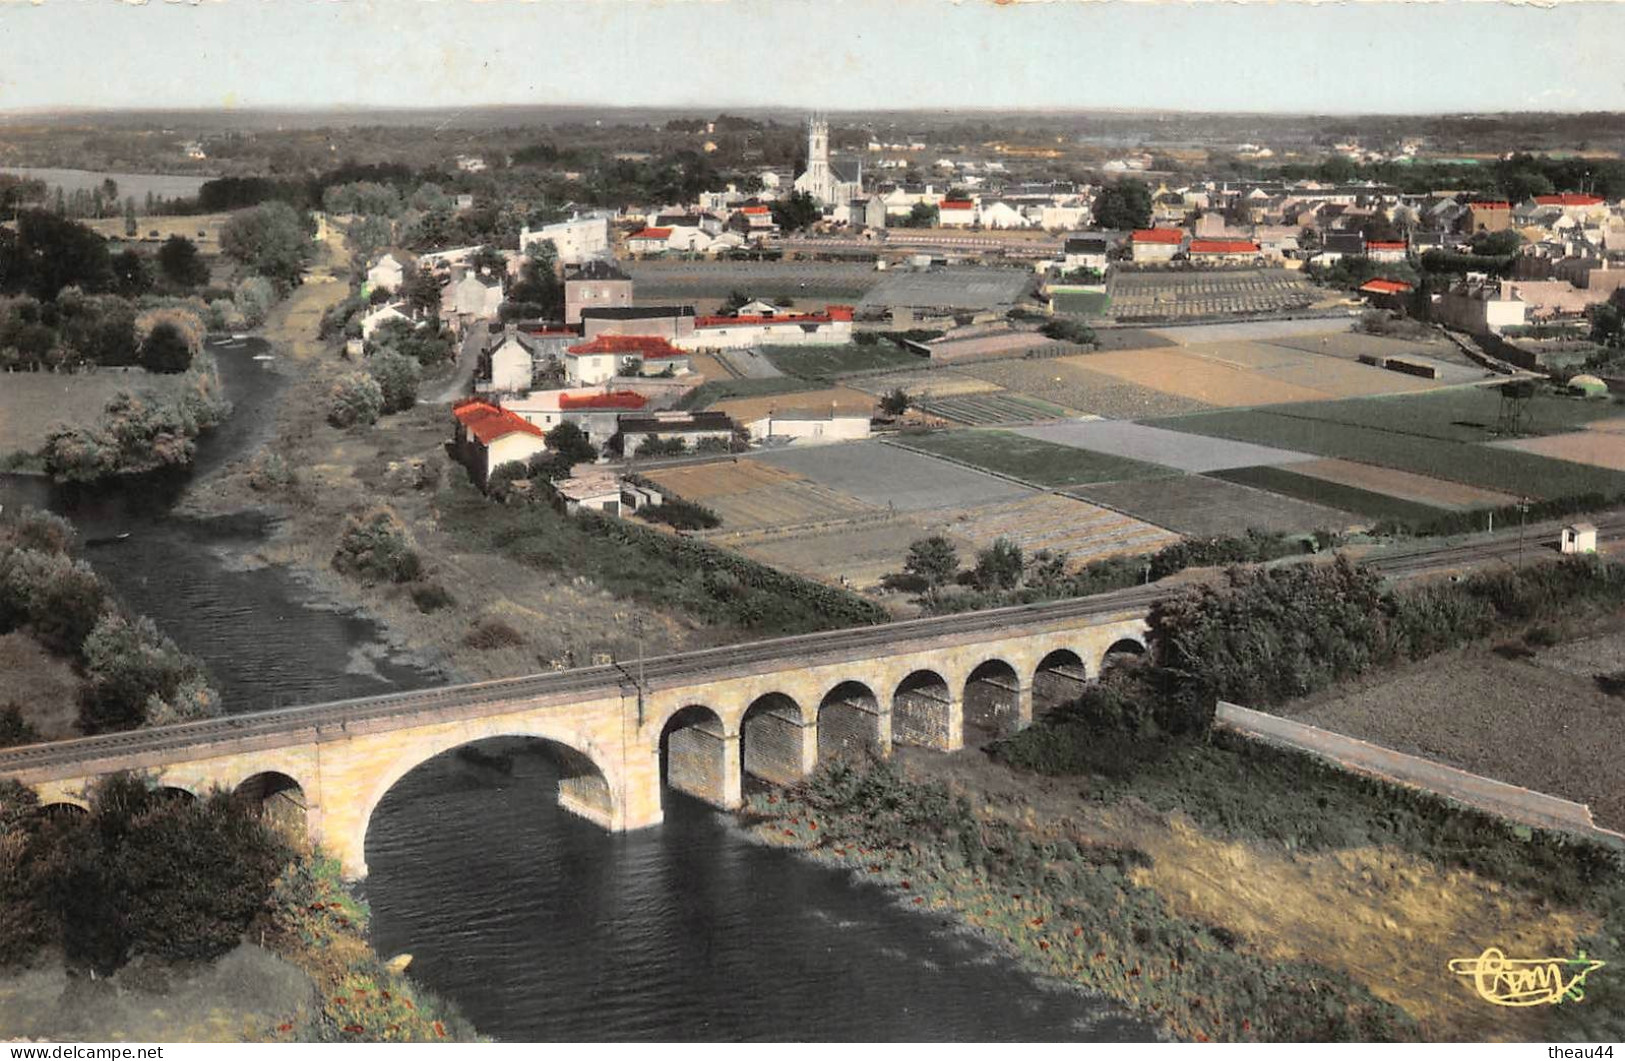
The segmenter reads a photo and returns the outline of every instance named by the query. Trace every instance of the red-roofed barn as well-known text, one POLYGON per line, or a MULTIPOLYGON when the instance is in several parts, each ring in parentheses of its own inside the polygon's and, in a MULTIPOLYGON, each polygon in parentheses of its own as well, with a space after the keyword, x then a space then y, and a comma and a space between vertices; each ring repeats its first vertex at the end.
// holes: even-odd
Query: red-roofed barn
POLYGON ((546 445, 542 429, 513 412, 479 398, 469 398, 454 405, 453 412, 457 425, 454 447, 459 460, 467 466, 474 479, 483 490, 493 469, 511 461, 524 462, 537 453, 545 451, 546 445))

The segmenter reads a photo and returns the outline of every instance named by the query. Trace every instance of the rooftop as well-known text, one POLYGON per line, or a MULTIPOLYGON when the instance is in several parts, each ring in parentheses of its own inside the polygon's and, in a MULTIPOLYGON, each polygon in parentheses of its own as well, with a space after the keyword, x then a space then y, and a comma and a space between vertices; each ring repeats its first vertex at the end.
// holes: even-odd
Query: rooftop
POLYGON ((488 445, 500 438, 516 433, 525 433, 539 438, 544 437, 544 432, 515 413, 478 398, 470 398, 453 406, 453 415, 465 427, 469 434, 482 444, 488 445))
POLYGON ((1180 229, 1135 229, 1131 235, 1131 241, 1136 243, 1157 244, 1181 244, 1184 240, 1185 232, 1180 229))

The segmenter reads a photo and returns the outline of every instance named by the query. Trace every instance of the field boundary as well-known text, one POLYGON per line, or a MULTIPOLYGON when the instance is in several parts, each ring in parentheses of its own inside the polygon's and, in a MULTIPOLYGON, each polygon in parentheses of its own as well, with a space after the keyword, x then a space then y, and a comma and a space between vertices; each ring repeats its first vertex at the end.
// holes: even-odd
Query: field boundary
POLYGON ((1574 833, 1624 849, 1625 835, 1597 826, 1588 805, 1514 785, 1314 726, 1222 701, 1218 702, 1216 723, 1248 738, 1304 752, 1347 771, 1422 790, 1530 827, 1574 833))

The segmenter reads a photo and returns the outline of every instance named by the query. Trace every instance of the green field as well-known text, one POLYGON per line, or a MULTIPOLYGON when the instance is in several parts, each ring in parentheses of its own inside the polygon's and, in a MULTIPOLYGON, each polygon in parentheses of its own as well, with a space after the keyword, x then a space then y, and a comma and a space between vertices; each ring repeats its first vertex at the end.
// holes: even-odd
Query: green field
POLYGON ((1096 316, 1104 313, 1110 305, 1110 298, 1106 293, 1083 292, 1058 292, 1053 297, 1053 304, 1056 313, 1062 315, 1085 316, 1096 316))
POLYGON ((1159 465, 1054 443, 996 430, 963 430, 901 437, 898 442, 924 453, 951 458, 974 466, 1042 485, 1060 487, 1127 480, 1159 478, 1180 475, 1178 471, 1159 465))
POLYGON ((786 376, 775 378, 728 378, 708 381, 686 394, 678 404, 678 408, 690 410, 702 410, 723 399, 761 397, 818 389, 822 385, 816 381, 786 376))
MULTIPOLYGON (((1500 395, 1480 388, 1459 388, 1414 395, 1299 404, 1192 414, 1147 422, 1169 429, 1360 461, 1517 495, 1550 498, 1593 492, 1611 495, 1625 492, 1625 473, 1479 444, 1492 438, 1500 408, 1500 395)), ((1546 396, 1531 402, 1532 426, 1543 433, 1571 430, 1577 424, 1607 416, 1613 405, 1546 396)))
POLYGON ((1279 495, 1318 504, 1378 520, 1385 519, 1425 522, 1441 517, 1446 510, 1428 505, 1295 473, 1286 468, 1270 466, 1255 466, 1209 472, 1211 477, 1264 490, 1279 495))
POLYGON ((869 346, 855 344, 794 346, 770 345, 762 348, 762 352, 775 367, 787 375, 809 380, 827 381, 842 374, 878 370, 925 367, 925 358, 903 350, 889 341, 881 341, 869 346))

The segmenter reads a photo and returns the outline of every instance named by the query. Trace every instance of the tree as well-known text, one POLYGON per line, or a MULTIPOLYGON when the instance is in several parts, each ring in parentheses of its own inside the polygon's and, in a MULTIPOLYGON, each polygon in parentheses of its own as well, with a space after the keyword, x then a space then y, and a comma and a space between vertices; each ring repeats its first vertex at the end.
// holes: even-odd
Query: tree
POLYGON ((384 408, 384 393, 379 383, 370 376, 362 373, 350 373, 336 380, 329 391, 327 420, 335 427, 346 428, 357 425, 369 425, 375 423, 384 408))
POLYGON ((1470 241, 1471 253, 1489 256, 1502 256, 1514 254, 1522 244, 1522 236, 1515 230, 1509 229, 1499 232, 1482 231, 1474 234, 1470 241))
POLYGON ((783 232, 797 231, 811 226, 822 218, 822 211, 810 194, 805 192, 795 191, 786 199, 778 200, 772 204, 771 211, 775 222, 783 232))
POLYGON ((152 279, 144 257, 137 251, 131 248, 122 251, 112 259, 113 289, 117 294, 127 298, 133 298, 147 292, 152 287, 152 279))
POLYGON ((1040 329, 1041 333, 1047 337, 1061 341, 1084 345, 1094 344, 1097 337, 1093 329, 1079 321, 1065 318, 1058 318, 1046 322, 1040 329))
POLYGON ((940 535, 934 535, 913 542, 910 546, 904 562, 904 571, 924 581, 932 591, 956 577, 960 565, 957 550, 948 539, 940 535))
POLYGON ((591 443, 586 433, 577 425, 566 420, 548 431, 545 438, 548 448, 571 465, 596 461, 599 452, 591 443))
POLYGON ((902 387, 896 387, 882 397, 879 404, 882 412, 890 416, 902 416, 914 402, 912 398, 902 387))
POLYGON ((298 284, 311 254, 309 218, 284 202, 271 201, 234 216, 221 230, 221 245, 223 252, 246 268, 269 278, 284 288, 298 284))
POLYGON ((934 203, 918 202, 912 206, 908 215, 896 223, 899 227, 910 228, 934 228, 938 223, 940 211, 938 205, 934 203))
POLYGON ((51 300, 63 287, 76 286, 87 292, 95 293, 109 290, 113 280, 111 256, 104 240, 82 224, 42 211, 26 211, 17 220, 14 231, 8 231, 0 239, 0 291, 7 293, 27 292, 42 300, 51 300))
POLYGON ((519 281, 509 289, 508 299, 513 303, 534 306, 536 314, 544 319, 560 319, 564 312, 564 287, 558 276, 557 251, 553 240, 541 240, 531 245, 528 259, 522 268, 519 281))
POLYGON ((140 363, 151 373, 177 373, 186 371, 191 365, 192 351, 187 339, 178 326, 172 322, 164 321, 154 326, 140 347, 140 363))
POLYGON ((1023 552, 1018 545, 1006 538, 1000 536, 988 547, 978 552, 976 564, 972 576, 976 585, 983 590, 1004 589, 1013 589, 1021 582, 1024 566, 1023 552))
POLYGON ((416 402, 421 369, 417 362, 391 348, 386 347, 375 352, 368 358, 367 371, 380 388, 382 399, 381 412, 392 413, 411 408, 416 402))
POLYGON ((411 266, 404 270, 399 293, 406 303, 410 311, 422 317, 433 320, 438 319, 441 309, 442 297, 440 284, 432 273, 411 266))
POLYGON ((1590 340, 1598 345, 1614 349, 1625 347, 1625 304, 1625 297, 1617 290, 1608 302, 1595 305, 1590 309, 1591 331, 1590 340))
POLYGON ((505 274, 507 267, 507 261, 502 252, 493 246, 483 245, 476 250, 470 258, 469 263, 471 269, 476 272, 484 272, 492 276, 501 276, 505 274))
POLYGON ((201 286, 209 281, 209 268, 201 258, 195 243, 183 236, 173 234, 160 247, 157 253, 159 267, 164 277, 174 284, 183 287, 201 286))
POLYGON ((256 327, 263 323, 276 299, 275 287, 264 277, 252 276, 244 279, 236 287, 233 300, 247 327, 256 327))
POLYGON ((1152 196, 1146 185, 1138 181, 1126 180, 1103 186, 1095 199, 1092 210, 1095 226, 1104 229, 1139 229, 1149 227, 1152 213, 1152 196))

